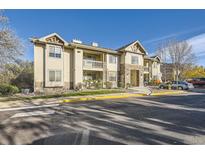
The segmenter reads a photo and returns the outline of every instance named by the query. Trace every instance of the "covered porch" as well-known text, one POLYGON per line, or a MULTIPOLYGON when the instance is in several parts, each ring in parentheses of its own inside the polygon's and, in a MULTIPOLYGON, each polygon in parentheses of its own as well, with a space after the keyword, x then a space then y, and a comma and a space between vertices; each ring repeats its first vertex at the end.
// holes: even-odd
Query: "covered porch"
POLYGON ((95 71, 87 70, 83 70, 83 81, 88 80, 101 80, 102 82, 103 78, 103 71, 95 71))
POLYGON ((130 70, 130 86, 133 87, 138 87, 140 85, 139 80, 140 76, 139 75, 139 70, 130 70))

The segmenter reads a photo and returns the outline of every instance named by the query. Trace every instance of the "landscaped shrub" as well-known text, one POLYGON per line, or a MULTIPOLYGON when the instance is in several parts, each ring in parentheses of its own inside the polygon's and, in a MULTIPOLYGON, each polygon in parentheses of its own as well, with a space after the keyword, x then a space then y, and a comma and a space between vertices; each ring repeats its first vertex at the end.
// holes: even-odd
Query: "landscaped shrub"
POLYGON ((125 86, 124 82, 119 82, 119 86, 120 88, 124 88, 125 86))
POLYGON ((100 89, 103 88, 103 82, 101 80, 98 80, 94 81, 94 86, 96 89, 100 89))
POLYGON ((128 82, 126 85, 126 88, 130 88, 131 86, 130 82, 129 84, 128 82))
POLYGON ((91 89, 92 85, 92 80, 84 80, 83 82, 86 89, 91 89))
POLYGON ((113 86, 112 82, 108 81, 104 83, 107 89, 111 89, 113 86))
POLYGON ((75 88, 75 90, 79 91, 82 90, 84 85, 82 85, 84 84, 80 82, 78 83, 77 84, 75 88))
POLYGON ((0 87, 0 95, 11 95, 19 92, 19 91, 18 87, 12 85, 6 84, 1 84, 0 87))
POLYGON ((99 89, 103 87, 103 84, 101 80, 84 80, 83 83, 84 83, 84 87, 87 89, 99 89))

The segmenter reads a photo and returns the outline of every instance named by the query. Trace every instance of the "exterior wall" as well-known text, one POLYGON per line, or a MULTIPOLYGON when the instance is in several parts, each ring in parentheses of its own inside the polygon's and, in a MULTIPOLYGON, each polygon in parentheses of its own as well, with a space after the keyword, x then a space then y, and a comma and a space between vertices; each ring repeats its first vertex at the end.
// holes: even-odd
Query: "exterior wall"
POLYGON ((64 86, 67 90, 71 88, 73 83, 72 76, 73 74, 71 68, 73 68, 73 66, 71 62, 72 56, 73 56, 72 53, 73 51, 68 49, 64 49, 64 53, 62 54, 64 54, 63 58, 64 56, 63 60, 64 64, 63 63, 64 67, 63 69, 64 75, 64 86))
POLYGON ((35 44, 34 47, 34 92, 42 92, 44 87, 44 60, 45 46, 41 44, 35 44))
POLYGON ((74 89, 78 84, 83 82, 83 50, 79 49, 74 49, 74 59, 73 57, 74 61, 74 73, 73 71, 74 75, 74 79, 73 77, 74 85, 74 89))
POLYGON ((127 53, 123 53, 121 56, 120 73, 120 79, 121 85, 122 83, 125 87, 127 84, 131 84, 131 70, 138 70, 139 72, 138 77, 137 77, 139 80, 139 86, 144 86, 144 59, 142 55, 137 53, 125 52, 127 53), (131 64, 131 57, 133 56, 138 56, 138 64, 139 65, 131 64))
POLYGON ((106 54, 106 59, 107 71, 106 75, 107 73, 107 82, 109 78, 109 72, 115 72, 116 74, 116 81, 114 81, 116 82, 112 81, 113 85, 113 87, 118 87, 118 78, 119 72, 118 74, 119 68, 119 56, 110 54, 106 54), (111 55, 116 57, 116 63, 114 64, 109 62, 109 56, 111 56, 111 55))
POLYGON ((148 65, 148 71, 149 69, 148 73, 147 71, 143 73, 146 75, 146 79, 148 77, 149 80, 147 81, 150 81, 154 79, 156 80, 156 79, 161 81, 162 74, 161 73, 161 63, 157 61, 149 60, 151 59, 146 59, 144 62, 144 66, 147 67, 148 65), (156 68, 155 66, 156 64, 156 68))
POLYGON ((49 54, 49 44, 46 45, 45 56, 45 86, 46 88, 53 87, 63 87, 64 83, 63 80, 64 82, 64 49, 62 48, 61 58, 50 57, 49 54), (61 82, 50 82, 49 79, 49 71, 52 70, 57 70, 61 71, 61 82))
POLYGON ((125 58, 125 64, 131 64, 131 57, 133 56, 137 56, 139 61, 139 64, 138 65, 144 66, 144 63, 143 56, 139 54, 127 52, 125 58))
POLYGON ((66 91, 70 89, 72 86, 73 79, 71 73, 71 68, 73 67, 70 61, 71 61, 72 57, 72 50, 62 48, 61 58, 59 58, 49 57, 49 44, 45 45, 39 44, 35 44, 34 47, 34 92, 43 92, 47 93, 56 92, 66 91), (49 70, 61 70, 61 82, 50 82, 49 79, 49 70))
POLYGON ((151 66, 152 70, 152 79, 156 79, 156 78, 161 81, 161 74, 160 67, 160 63, 159 63, 155 61, 156 62, 153 62, 151 66), (156 64, 156 68, 155 66, 156 64))

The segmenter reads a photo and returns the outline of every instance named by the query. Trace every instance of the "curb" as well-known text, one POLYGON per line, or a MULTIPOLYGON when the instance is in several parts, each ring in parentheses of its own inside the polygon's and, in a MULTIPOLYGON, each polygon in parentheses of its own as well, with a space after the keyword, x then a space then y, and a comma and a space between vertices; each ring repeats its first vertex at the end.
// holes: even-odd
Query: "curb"
POLYGON ((59 103, 69 103, 74 102, 89 101, 101 100, 112 99, 127 98, 131 97, 135 97, 139 96, 138 97, 142 96, 146 96, 146 94, 124 94, 126 95, 121 95, 105 96, 97 96, 89 97, 79 98, 69 99, 65 99, 61 102, 59 103))
MULTIPOLYGON (((145 94, 123 94, 125 95, 120 95, 104 96, 95 96, 85 97, 79 98, 69 99, 65 99, 60 102, 61 103, 72 103, 76 102, 89 101, 104 100, 109 99, 118 99, 123 98, 136 97, 149 96, 145 94)), ((175 92, 160 92, 151 94, 151 96, 160 96, 164 95, 177 94, 183 94, 187 92, 181 91, 177 91, 175 92)))
POLYGON ((175 92, 171 91, 173 92, 159 92, 151 94, 151 96, 160 96, 164 95, 177 94, 184 94, 188 92, 182 91, 173 91, 175 92))

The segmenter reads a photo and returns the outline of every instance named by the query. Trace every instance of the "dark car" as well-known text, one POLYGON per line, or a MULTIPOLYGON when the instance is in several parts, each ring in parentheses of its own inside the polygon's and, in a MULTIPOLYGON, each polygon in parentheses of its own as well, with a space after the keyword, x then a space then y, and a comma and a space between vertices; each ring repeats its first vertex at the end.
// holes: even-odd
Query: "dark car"
POLYGON ((190 83, 191 83, 196 87, 205 86, 205 78, 194 78, 190 80, 187 81, 190 83))

